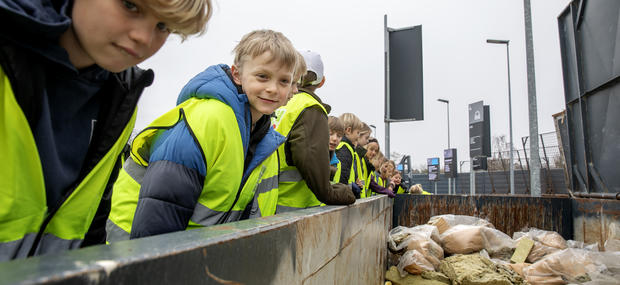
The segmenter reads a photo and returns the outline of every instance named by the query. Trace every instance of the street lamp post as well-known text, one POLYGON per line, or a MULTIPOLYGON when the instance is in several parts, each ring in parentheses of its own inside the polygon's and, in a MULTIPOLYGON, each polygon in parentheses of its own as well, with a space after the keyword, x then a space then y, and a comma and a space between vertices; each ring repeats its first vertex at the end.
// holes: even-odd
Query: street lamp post
POLYGON ((509 113, 509 127, 510 135, 509 133, 510 139, 510 192, 513 196, 515 194, 514 181, 514 174, 513 151, 513 142, 512 119, 511 96, 510 70, 509 55, 509 40, 505 40, 487 39, 487 43, 494 44, 505 44, 507 51, 507 64, 508 86, 508 91, 509 113))
POLYGON ((447 109, 447 121, 448 139, 448 150, 450 147, 450 129, 449 112, 449 100, 441 99, 437 99, 437 101, 444 103, 446 103, 447 109))
MULTIPOLYGON (((448 149, 450 149, 450 130, 449 111, 449 100, 443 99, 437 99, 438 102, 446 103, 447 109, 447 122, 448 140, 448 149)), ((452 194, 451 188, 452 184, 451 178, 448 178, 449 188, 448 194, 452 194)))

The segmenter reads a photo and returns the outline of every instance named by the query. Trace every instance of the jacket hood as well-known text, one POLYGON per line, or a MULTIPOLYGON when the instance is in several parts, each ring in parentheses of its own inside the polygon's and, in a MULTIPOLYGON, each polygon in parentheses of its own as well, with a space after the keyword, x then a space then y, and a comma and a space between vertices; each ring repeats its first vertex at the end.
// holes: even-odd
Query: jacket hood
POLYGON ((191 98, 206 99, 216 99, 230 106, 234 112, 240 129, 244 148, 244 156, 248 149, 251 123, 251 116, 249 106, 249 102, 246 94, 241 93, 235 84, 231 80, 227 71, 231 69, 225 64, 211 66, 191 79, 183 88, 180 93, 177 100, 177 105, 182 103, 191 98))
POLYGON ((72 2, 68 0, 40 0, 36 1, 28 0, 0 0, 0 37, 22 47, 30 50, 53 61, 64 65, 73 69, 73 65, 69 61, 68 55, 64 49, 58 45, 58 39, 71 25, 70 11, 72 2))
POLYGON ((14 24, 6 28, 14 29, 19 26, 20 33, 24 33, 36 32, 39 36, 51 39, 55 39, 69 27, 71 23, 70 12, 69 8, 71 7, 69 0, 52 1, 50 0, 40 0, 36 1, 28 0, 0 0, 0 5, 2 18, 14 24))

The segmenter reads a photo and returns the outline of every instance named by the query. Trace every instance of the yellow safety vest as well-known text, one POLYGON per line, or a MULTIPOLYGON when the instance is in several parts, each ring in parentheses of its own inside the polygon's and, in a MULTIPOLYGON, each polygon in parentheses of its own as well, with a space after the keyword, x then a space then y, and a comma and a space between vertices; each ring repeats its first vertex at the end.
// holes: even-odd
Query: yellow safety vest
POLYGON ((265 217, 273 215, 276 213, 276 209, 278 197, 279 161, 277 150, 271 154, 268 158, 252 171, 245 183, 242 192, 242 196, 246 193, 254 195, 253 203, 249 218, 261 217, 265 217))
POLYGON ((112 207, 106 227, 108 235, 108 243, 128 239, 137 205, 141 183, 149 161, 151 143, 162 133, 183 120, 198 142, 202 151, 206 170, 202 191, 187 228, 190 229, 238 220, 242 212, 253 197, 253 193, 240 193, 239 198, 235 204, 236 195, 241 183, 244 165, 244 153, 242 139, 234 112, 230 106, 216 99, 206 99, 190 98, 154 121, 137 136, 132 143, 131 156, 125 163, 113 188, 112 207))
MULTIPOLYGON (((349 144, 341 141, 339 145, 337 146, 336 150, 341 149, 344 145, 348 149, 351 155, 352 159, 352 163, 347 181, 348 184, 355 183, 356 181, 356 177, 363 177, 360 162, 359 156, 353 149, 349 144)), ((338 177, 334 176, 334 181, 340 181, 341 169, 341 165, 339 162, 338 167, 337 176, 338 177)), ((367 198, 366 193, 363 188, 359 196, 362 198, 367 198)), ((365 180, 364 183, 365 185, 365 180)))
POLYGON ((104 190, 121 152, 132 131, 136 116, 135 109, 131 118, 114 144, 90 172, 77 185, 61 206, 52 216, 47 207, 45 183, 37 147, 31 129, 25 116, 17 102, 10 83, 4 71, 0 67, 0 160, 2 164, 0 175, 0 261, 27 256, 32 247, 36 247, 35 255, 51 253, 69 249, 79 248, 91 224, 103 195, 104 190), (38 244, 34 245, 36 237, 39 232, 43 233, 38 244), (45 220, 50 221, 44 226, 45 220))
MULTIPOLYGON (((278 151, 280 162, 280 178, 278 194, 277 213, 316 206, 319 206, 321 203, 310 189, 295 166, 287 165, 284 147, 285 143, 279 147, 278 151)), ((320 102, 307 93, 303 92, 297 94, 284 106, 275 111, 276 116, 273 120, 275 130, 284 136, 287 137, 300 114, 307 108, 314 106, 319 106, 324 112, 327 117, 327 112, 320 102)))
POLYGON ((372 196, 371 195, 371 190, 369 189, 370 179, 371 179, 370 175, 366 166, 366 161, 365 157, 362 157, 358 160, 360 160, 361 170, 361 176, 364 183, 363 192, 361 196, 363 198, 372 196))

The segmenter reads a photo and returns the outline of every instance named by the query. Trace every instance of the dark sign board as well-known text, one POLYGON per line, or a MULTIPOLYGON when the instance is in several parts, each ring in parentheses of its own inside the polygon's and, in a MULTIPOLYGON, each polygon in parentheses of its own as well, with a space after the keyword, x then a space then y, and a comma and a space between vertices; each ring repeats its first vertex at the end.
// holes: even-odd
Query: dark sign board
POLYGON ((483 105, 482 101, 469 104, 469 134, 470 154, 470 158, 481 156, 491 156, 490 131, 490 107, 487 105, 483 105))
POLYGON ((444 152, 444 172, 448 178, 456 178, 458 174, 457 161, 458 161, 457 156, 457 149, 453 148, 449 149, 445 149, 444 152))
POLYGON ((472 124, 482 122, 484 119, 483 115, 484 115, 483 105, 483 101, 479 101, 468 105, 470 106, 468 107, 469 119, 469 124, 472 124))
POLYGON ((436 158, 427 158, 428 176, 430 181, 437 181, 439 180, 439 176, 440 158, 434 157, 436 158))
POLYGON ((483 156, 478 156, 473 158, 473 170, 486 170, 488 169, 487 162, 487 157, 483 156))
POLYGON ((388 28, 389 63, 388 72, 389 90, 386 95, 386 109, 385 116, 387 120, 424 120, 423 97, 423 75, 422 32, 422 26, 415 26, 396 30, 388 28))

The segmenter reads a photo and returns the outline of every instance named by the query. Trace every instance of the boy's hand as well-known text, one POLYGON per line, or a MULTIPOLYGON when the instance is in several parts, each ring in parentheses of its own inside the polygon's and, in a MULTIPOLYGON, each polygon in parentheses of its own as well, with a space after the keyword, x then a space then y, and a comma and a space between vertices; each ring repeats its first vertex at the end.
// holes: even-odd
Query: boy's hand
POLYGON ((356 199, 360 199, 361 187, 360 187, 355 183, 351 183, 351 187, 354 195, 355 195, 356 199))
POLYGON ((358 179, 356 182, 357 185, 361 188, 365 187, 364 186, 364 182, 363 181, 358 179))

